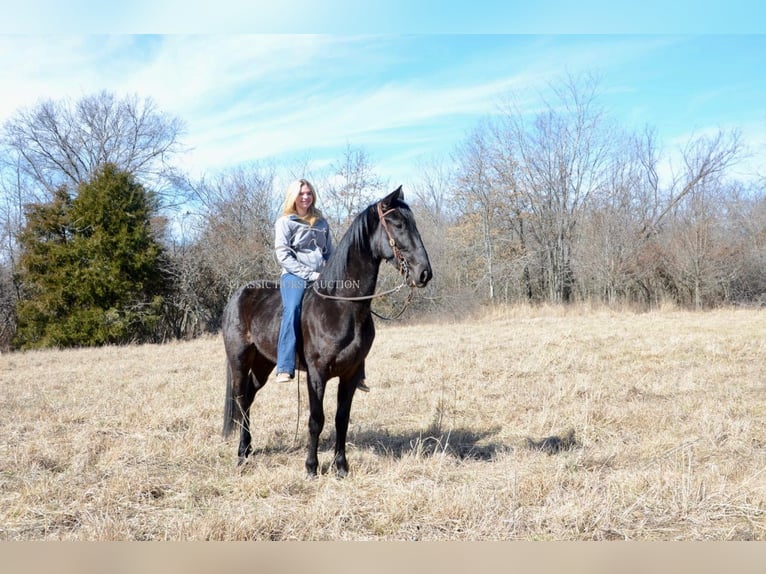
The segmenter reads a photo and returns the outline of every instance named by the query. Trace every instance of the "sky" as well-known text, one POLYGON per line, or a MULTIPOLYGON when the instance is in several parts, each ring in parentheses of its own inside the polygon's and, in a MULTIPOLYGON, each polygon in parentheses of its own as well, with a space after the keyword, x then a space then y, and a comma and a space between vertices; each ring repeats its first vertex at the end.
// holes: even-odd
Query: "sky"
POLYGON ((198 3, 169 0, 127 3, 114 9, 106 3, 77 0, 65 3, 30 0, 5 4, 0 29, 0 124, 20 109, 46 99, 75 99, 103 90, 152 98, 164 112, 179 117, 187 128, 182 142, 189 148, 179 165, 195 178, 251 161, 285 166, 307 162, 318 170, 339 158, 346 146, 364 149, 378 174, 392 185, 412 185, 425 163, 449 157, 474 128, 511 96, 529 105, 530 113, 538 99, 567 75, 596 74, 599 78, 600 102, 618 124, 630 130, 652 125, 664 147, 680 146, 692 136, 720 130, 738 129, 752 155, 741 167, 743 173, 766 172, 766 25, 766 11, 761 2, 657 2, 631 2, 625 10, 614 10, 614 2, 456 2, 300 0, 198 3))

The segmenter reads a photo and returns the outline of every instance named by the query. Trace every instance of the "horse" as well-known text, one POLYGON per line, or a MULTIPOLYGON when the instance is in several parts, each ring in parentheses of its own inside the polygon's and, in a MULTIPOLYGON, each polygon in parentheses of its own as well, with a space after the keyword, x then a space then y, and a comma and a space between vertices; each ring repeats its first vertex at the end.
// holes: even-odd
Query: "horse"
MULTIPOLYGON (((309 400, 308 451, 305 466, 308 477, 316 477, 318 465, 318 442, 325 423, 323 401, 328 379, 338 377, 334 462, 338 477, 346 476, 349 469, 345 451, 351 405, 357 385, 364 375, 365 360, 374 340, 375 330, 371 312, 371 304, 382 260, 396 264, 403 279, 412 289, 425 287, 433 276, 429 258, 418 231, 413 213, 405 201, 401 186, 358 214, 322 268, 318 279, 304 291, 301 316, 301 329, 297 354, 298 369, 307 371, 307 387, 309 400)), ((265 384, 275 366, 282 305, 278 282, 258 281, 242 286, 233 293, 226 305, 222 319, 222 332, 227 361, 227 375, 223 430, 224 438, 230 436, 235 427, 239 427, 238 465, 242 465, 252 452, 250 409, 256 394, 265 384)))

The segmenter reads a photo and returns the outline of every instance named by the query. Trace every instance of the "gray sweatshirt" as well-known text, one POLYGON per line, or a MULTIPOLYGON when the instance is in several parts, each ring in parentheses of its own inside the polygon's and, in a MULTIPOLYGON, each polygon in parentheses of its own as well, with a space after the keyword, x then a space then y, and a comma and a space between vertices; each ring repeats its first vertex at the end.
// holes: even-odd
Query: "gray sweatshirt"
POLYGON ((275 250, 277 259, 282 269, 282 274, 290 273, 309 281, 314 281, 318 278, 320 268, 333 251, 328 222, 324 218, 316 222, 313 227, 306 222, 294 215, 279 217, 275 224, 275 250))

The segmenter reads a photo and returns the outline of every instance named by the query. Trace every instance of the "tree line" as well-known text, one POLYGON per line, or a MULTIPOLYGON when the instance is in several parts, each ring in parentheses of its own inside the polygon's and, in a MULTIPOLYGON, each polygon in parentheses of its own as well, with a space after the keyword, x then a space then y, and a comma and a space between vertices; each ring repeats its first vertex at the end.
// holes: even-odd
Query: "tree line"
MULTIPOLYGON (((415 300, 411 313, 455 314, 485 304, 589 302, 647 308, 668 303, 698 309, 726 304, 766 304, 766 180, 759 174, 745 178, 735 170, 748 152, 736 131, 699 134, 677 149, 663 149, 651 125, 635 133, 614 122, 600 101, 598 82, 588 77, 566 77, 541 95, 534 114, 527 113, 511 94, 444 157, 420 164, 418 180, 403 183, 434 266, 435 280, 415 300)), ((173 166, 183 155, 184 122, 160 110, 151 99, 100 92, 76 100, 48 100, 18 111, 3 125, 0 137, 0 228, 3 246, 0 261, 0 348, 71 346, 163 341, 217 331, 225 300, 236 287, 256 278, 275 278, 279 273, 272 251, 274 224, 288 179, 306 177, 317 183, 321 204, 337 240, 356 213, 390 188, 364 149, 349 144, 332 165, 318 172, 309 162, 280 166, 255 162, 194 179, 173 166)), ((402 303, 394 299, 374 303, 384 314, 402 303)), ((398 281, 394 270, 381 274, 382 289, 398 281)))

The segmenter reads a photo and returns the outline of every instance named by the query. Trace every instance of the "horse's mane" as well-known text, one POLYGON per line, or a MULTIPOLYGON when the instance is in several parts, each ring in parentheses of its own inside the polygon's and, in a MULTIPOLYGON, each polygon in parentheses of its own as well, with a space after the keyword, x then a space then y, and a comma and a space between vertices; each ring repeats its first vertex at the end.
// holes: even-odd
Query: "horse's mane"
POLYGON ((374 223, 375 204, 372 204, 359 213, 354 219, 335 248, 321 271, 320 279, 324 282, 336 282, 344 280, 347 276, 349 253, 354 250, 371 251, 370 236, 373 231, 374 223))

